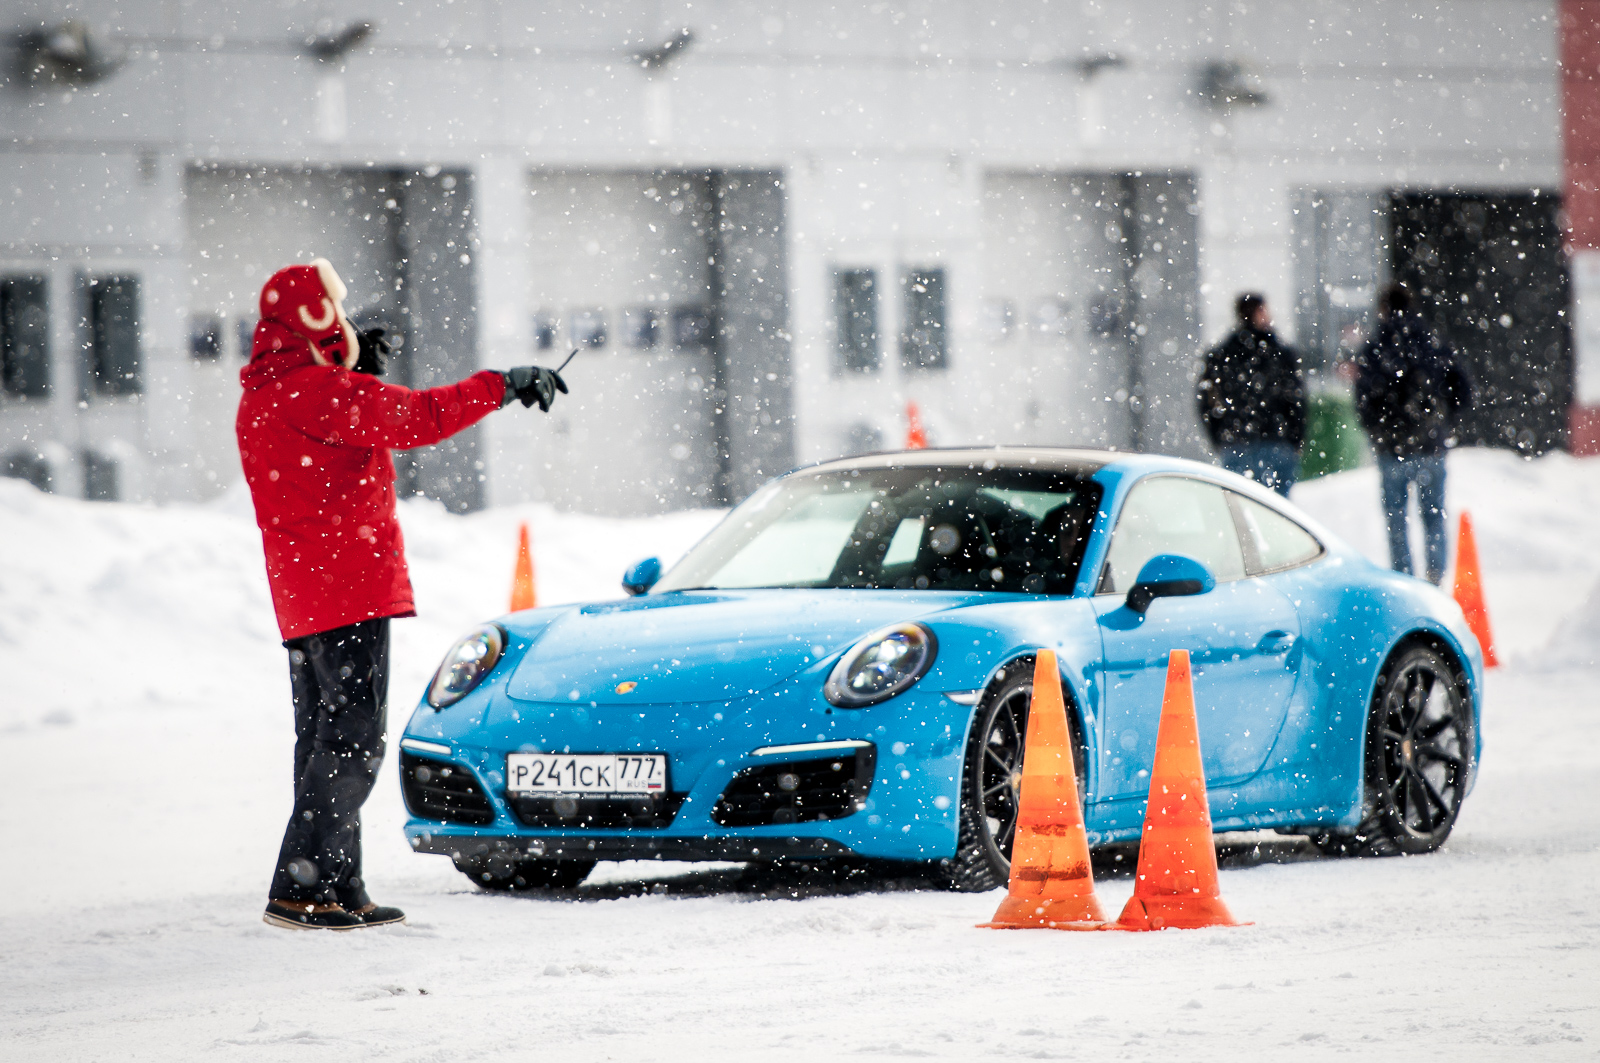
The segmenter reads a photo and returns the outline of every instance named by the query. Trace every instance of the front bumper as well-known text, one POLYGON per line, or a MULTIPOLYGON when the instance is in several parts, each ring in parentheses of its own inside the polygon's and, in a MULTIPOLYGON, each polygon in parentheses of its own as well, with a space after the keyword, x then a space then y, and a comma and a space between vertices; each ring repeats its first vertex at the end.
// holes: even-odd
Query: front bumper
POLYGON ((508 857, 577 860, 752 861, 760 860, 815 859, 852 855, 852 849, 829 838, 797 837, 747 838, 742 837, 614 836, 583 837, 467 836, 456 834, 410 834, 411 845, 416 852, 447 855, 458 860, 503 855, 508 857))
POLYGON ((549 859, 758 860, 856 855, 872 859, 937 860, 955 853, 962 765, 972 708, 920 688, 863 710, 838 709, 826 703, 816 685, 790 683, 762 695, 728 702, 631 706, 516 702, 499 691, 484 693, 485 704, 440 712, 420 706, 402 740, 403 757, 470 775, 486 800, 476 823, 421 816, 408 797, 407 838, 415 851, 465 858, 502 853, 549 859), (528 827, 505 788, 505 754, 522 751, 593 753, 666 753, 675 813, 664 827, 528 827), (737 827, 726 797, 735 780, 778 765, 812 763, 850 745, 871 749, 870 774, 852 794, 853 810, 833 808, 828 819, 737 827))

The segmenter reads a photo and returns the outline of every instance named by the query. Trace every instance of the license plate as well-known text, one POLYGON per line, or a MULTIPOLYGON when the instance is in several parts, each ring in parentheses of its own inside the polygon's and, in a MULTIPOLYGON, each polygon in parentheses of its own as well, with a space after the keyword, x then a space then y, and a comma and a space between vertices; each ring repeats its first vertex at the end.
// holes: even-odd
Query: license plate
POLYGON ((537 754, 513 753, 507 755, 507 790, 516 793, 545 794, 563 793, 602 794, 632 794, 664 792, 666 783, 666 756, 658 754, 537 754))

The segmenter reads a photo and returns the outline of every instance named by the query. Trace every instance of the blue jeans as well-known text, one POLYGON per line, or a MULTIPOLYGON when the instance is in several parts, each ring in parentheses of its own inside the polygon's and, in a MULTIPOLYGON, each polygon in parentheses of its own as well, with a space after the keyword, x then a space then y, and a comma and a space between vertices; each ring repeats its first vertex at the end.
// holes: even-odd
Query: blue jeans
POLYGON ((1299 463, 1298 453, 1290 444, 1281 441, 1258 441, 1224 447, 1221 453, 1222 466, 1232 472, 1248 477, 1286 496, 1297 478, 1299 463))
POLYGON ((1424 534, 1427 580, 1437 584, 1443 579, 1446 562, 1445 492, 1445 455, 1419 455, 1402 458, 1381 454, 1378 458, 1384 511, 1387 528, 1391 566, 1395 570, 1415 574, 1409 543, 1409 488, 1414 482, 1424 534))

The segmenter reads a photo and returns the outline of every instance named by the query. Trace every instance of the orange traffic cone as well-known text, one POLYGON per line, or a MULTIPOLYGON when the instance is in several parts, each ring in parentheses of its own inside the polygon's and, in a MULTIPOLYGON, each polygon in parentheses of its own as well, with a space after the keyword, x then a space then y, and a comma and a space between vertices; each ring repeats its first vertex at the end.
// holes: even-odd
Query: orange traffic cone
POLYGON ((1216 859, 1200 750, 1188 651, 1174 649, 1170 654, 1146 814, 1140 846, 1135 891, 1113 928, 1134 931, 1238 925, 1220 897, 1216 859))
POLYGON ((1479 575, 1479 564, 1470 514, 1463 510, 1459 520, 1453 596, 1462 609, 1469 627, 1480 643, 1485 667, 1496 667, 1498 663, 1494 648, 1491 630, 1479 575))
POLYGON ((907 401, 906 412, 908 429, 905 446, 906 450, 927 449, 928 442, 917 403, 913 401, 907 401))
POLYGON ((1106 919, 1094 890, 1086 832, 1080 804, 1057 662, 1054 651, 1042 650, 1037 657, 1025 745, 1018 814, 1015 828, 1008 893, 991 921, 979 926, 1004 929, 1045 928, 1068 930, 1098 930, 1106 919))
POLYGON ((510 612, 536 608, 536 595, 534 569, 530 546, 529 527, 524 521, 519 528, 519 547, 514 573, 513 585, 510 602, 510 612))

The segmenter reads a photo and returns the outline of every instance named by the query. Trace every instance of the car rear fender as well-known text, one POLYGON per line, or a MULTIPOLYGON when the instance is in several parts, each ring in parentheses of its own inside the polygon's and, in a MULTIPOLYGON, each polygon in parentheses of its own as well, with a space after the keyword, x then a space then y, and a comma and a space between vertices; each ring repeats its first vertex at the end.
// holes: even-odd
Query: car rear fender
MULTIPOLYGON (((1367 688, 1366 704, 1370 706, 1377 695, 1377 680, 1389 663, 1399 654, 1419 643, 1429 645, 1452 660, 1463 673, 1468 690, 1473 739, 1465 793, 1469 795, 1475 783, 1483 745, 1481 720, 1482 712, 1483 666, 1481 649, 1475 637, 1467 630, 1458 631, 1432 617, 1422 616, 1413 619, 1411 626, 1393 639, 1378 669, 1374 670, 1367 688)), ((1362 713, 1361 748, 1365 750, 1370 713, 1362 713)), ((1366 760, 1363 756, 1363 774, 1366 760)))
MULTIPOLYGON (((1306 638, 1301 684, 1305 696, 1295 698, 1303 710, 1290 713, 1265 769, 1295 780, 1295 793, 1284 797, 1300 809, 1321 808, 1319 820, 1353 827, 1362 817, 1366 735, 1369 712, 1379 676, 1397 651, 1419 638, 1431 640, 1454 658, 1465 672, 1475 717, 1481 712, 1482 656, 1455 603, 1433 587, 1408 577, 1382 572, 1372 581, 1350 582, 1312 565, 1289 591, 1299 609, 1306 638)), ((1473 772, 1481 745, 1481 728, 1474 726, 1473 772)))

